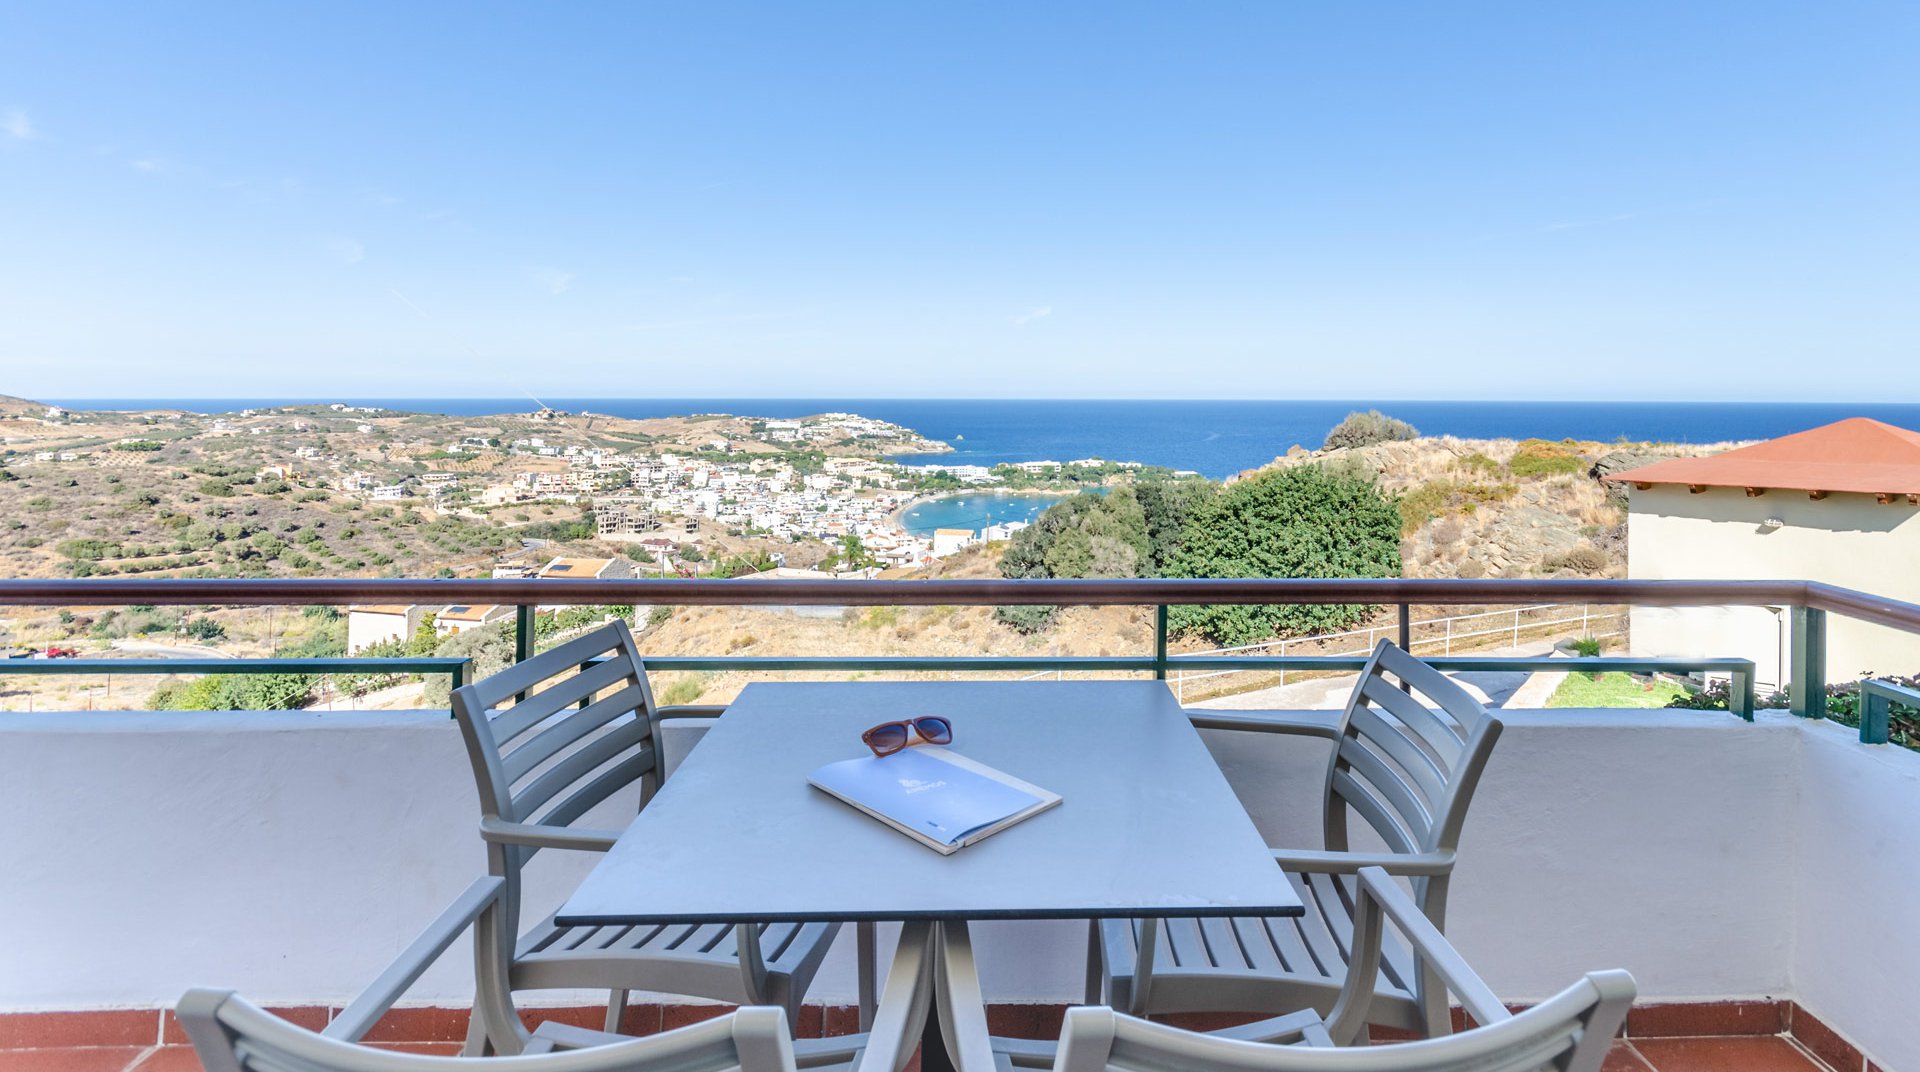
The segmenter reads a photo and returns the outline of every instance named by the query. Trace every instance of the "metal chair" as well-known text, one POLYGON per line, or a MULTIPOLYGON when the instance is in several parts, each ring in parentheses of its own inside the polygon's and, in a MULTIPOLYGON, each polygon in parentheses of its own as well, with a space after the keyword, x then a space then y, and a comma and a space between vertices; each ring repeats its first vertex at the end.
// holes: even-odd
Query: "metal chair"
MULTIPOLYGON (((962 1072, 980 1072, 984 1069, 1049 1068, 1056 1072, 1154 1072, 1173 1068, 1188 1072, 1450 1072, 1461 1068, 1485 1072, 1598 1072, 1635 996, 1635 982, 1626 971, 1592 972, 1558 994, 1516 1015, 1475 974, 1384 868, 1364 867, 1355 875, 1354 941, 1346 980, 1329 1015, 1305 1010, 1215 1032, 1190 1031, 1091 1006, 1068 1010, 1059 1042, 993 1038, 986 1054, 963 1052, 962 1072), (1475 1026, 1461 1033, 1400 1043, 1367 1045, 1367 1029, 1378 994, 1369 981, 1379 970, 1390 923, 1434 982, 1444 1008, 1451 994, 1475 1026)), ((962 960, 958 976, 965 979, 971 964, 962 960)))
MULTIPOLYGON (((1134 1014, 1211 1011, 1259 1012, 1279 1008, 1330 1009, 1347 976, 1354 925, 1354 876, 1362 866, 1376 865, 1410 880, 1415 902, 1434 926, 1443 928, 1449 882, 1467 809, 1503 724, 1456 683, 1384 639, 1375 647, 1337 724, 1285 716, 1192 712, 1196 726, 1324 737, 1334 743, 1323 786, 1323 851, 1274 850, 1274 857, 1307 907, 1305 917, 1198 920, 1106 920, 1090 926, 1088 998, 1134 1014), (1386 852, 1351 852, 1349 813, 1356 813, 1386 847, 1386 852)), ((1450 1026, 1444 996, 1416 971, 1406 949, 1388 946, 1371 1012, 1384 1025, 1444 1034, 1450 1026)))
MULTIPOLYGON (((793 1040, 782 1008, 751 1005, 700 1023, 645 1038, 630 1038, 546 1022, 529 1033, 514 1014, 507 1029, 493 1029, 502 1050, 515 1056, 477 1058, 409 1055, 356 1044, 469 926, 476 930, 476 943, 504 927, 505 880, 493 876, 476 882, 379 977, 317 1034, 280 1019, 227 990, 194 989, 177 1004, 177 1015, 207 1072, 475 1072, 496 1067, 532 1072, 736 1072, 902 1072, 912 1054, 928 1009, 926 924, 904 929, 872 1033, 828 1039, 793 1040)), ((507 961, 481 958, 478 987, 511 1009, 507 961)), ((496 940, 484 946, 497 955, 506 945, 496 940)))
MULTIPOLYGON (((659 729, 671 719, 718 717, 723 707, 658 707, 629 629, 617 621, 453 692, 452 706, 464 737, 479 791, 481 835, 488 846, 489 873, 503 880, 502 911, 510 934, 519 928, 523 870, 534 855, 545 848, 607 851, 621 831, 580 829, 571 825, 614 794, 638 783, 642 808, 665 779, 659 729)), ((770 922, 752 926, 559 927, 550 916, 519 935, 511 950, 508 989, 605 988, 611 992, 605 1027, 615 1031, 629 990, 645 990, 701 997, 735 1004, 779 1006, 795 1024, 802 999, 838 931, 838 924, 770 922)), ((498 1006, 475 1016, 470 1046, 484 1027, 508 1023, 510 1009, 498 1006)), ((863 995, 870 992, 869 957, 862 962, 863 995)))

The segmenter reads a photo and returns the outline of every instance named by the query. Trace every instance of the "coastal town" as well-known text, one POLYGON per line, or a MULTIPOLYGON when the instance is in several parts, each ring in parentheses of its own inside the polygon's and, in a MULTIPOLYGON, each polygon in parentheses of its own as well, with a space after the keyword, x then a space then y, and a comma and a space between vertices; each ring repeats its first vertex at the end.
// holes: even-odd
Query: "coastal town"
MULTIPOLYGON (((1024 520, 912 531, 903 517, 918 502, 974 492, 1067 490, 1121 481, 1142 471, 1140 464, 1093 458, 1025 461, 996 466, 938 463, 952 447, 901 426, 844 411, 785 418, 706 414, 639 421, 539 407, 527 413, 473 417, 413 413, 345 403, 245 408, 215 415, 172 409, 85 412, 9 399, 0 418, 0 471, 10 480, 45 478, 62 487, 117 493, 151 481, 150 506, 167 507, 181 497, 179 517, 224 515, 224 505, 191 507, 197 499, 259 493, 340 511, 390 512, 397 518, 465 523, 509 535, 490 562, 470 557, 430 564, 455 575, 531 576, 541 571, 541 553, 556 540, 592 540, 622 554, 622 569, 682 576, 704 575, 730 557, 773 568, 836 576, 871 576, 882 570, 919 568, 975 544, 1009 539, 1024 520), (184 490, 180 480, 210 477, 184 490)), ((75 542, 25 548, 11 565, 25 573, 188 575, 259 572, 274 556, 227 556, 219 546, 154 547, 148 540, 121 540, 118 554, 59 554, 75 542)), ((100 527, 96 540, 143 534, 100 527)), ((283 522, 312 534, 317 525, 283 522)))

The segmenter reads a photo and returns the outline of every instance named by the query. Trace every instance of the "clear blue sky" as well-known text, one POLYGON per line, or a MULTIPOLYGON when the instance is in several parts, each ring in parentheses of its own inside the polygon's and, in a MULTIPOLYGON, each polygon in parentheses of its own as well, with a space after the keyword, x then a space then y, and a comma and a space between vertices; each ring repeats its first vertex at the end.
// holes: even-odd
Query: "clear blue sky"
POLYGON ((1920 6, 1910 3, 1112 3, 436 4, 17 4, 0 18, 0 392, 62 397, 552 395, 1623 398, 1661 391, 1696 398, 1920 399, 1920 6))

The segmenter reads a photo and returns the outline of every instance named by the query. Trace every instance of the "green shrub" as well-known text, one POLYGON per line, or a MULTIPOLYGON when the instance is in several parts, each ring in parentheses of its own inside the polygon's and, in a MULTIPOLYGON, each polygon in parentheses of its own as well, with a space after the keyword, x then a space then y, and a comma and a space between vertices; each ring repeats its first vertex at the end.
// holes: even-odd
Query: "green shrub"
POLYGON ((691 674, 679 677, 670 684, 660 693, 659 701, 662 705, 669 706, 691 703, 697 700, 706 691, 707 674, 691 674))
POLYGON ((1596 637, 1588 636, 1572 640, 1570 647, 1576 656, 1590 658, 1599 656, 1602 649, 1602 642, 1596 637))
POLYGON ((1529 438, 1521 443, 1508 463, 1509 470, 1516 476, 1524 477, 1562 475, 1581 471, 1588 465, 1583 458, 1564 444, 1529 438))
POLYGON ((1383 442, 1414 439, 1419 432, 1409 423, 1387 416, 1376 409, 1363 412, 1352 412, 1329 432, 1321 449, 1328 450, 1362 447, 1383 442))
POLYGON ((1584 573, 1595 573, 1605 569, 1610 561, 1605 553, 1590 546, 1580 545, 1562 554, 1550 556, 1542 562, 1544 567, 1551 570, 1568 569, 1584 573))
MULTIPOLYGON (((1400 576, 1401 516, 1396 504, 1381 494, 1371 482, 1310 466, 1268 471, 1231 485, 1192 512, 1182 546, 1167 574, 1174 577, 1289 578, 1376 578, 1400 576)), ((1170 610, 1170 625, 1178 632, 1201 634, 1222 645, 1243 644, 1273 636, 1338 630, 1359 623, 1373 611, 1366 605, 1182 606, 1170 610)))

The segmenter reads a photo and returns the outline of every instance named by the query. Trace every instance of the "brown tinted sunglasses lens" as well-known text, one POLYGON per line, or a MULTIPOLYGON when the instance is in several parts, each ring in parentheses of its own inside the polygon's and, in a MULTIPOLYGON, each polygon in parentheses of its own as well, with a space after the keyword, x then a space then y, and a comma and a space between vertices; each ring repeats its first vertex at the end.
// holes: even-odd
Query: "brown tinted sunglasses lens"
POLYGON ((913 727, 927 743, 942 745, 951 743, 953 736, 951 724, 944 717, 924 717, 913 720, 913 727))
POLYGON ((895 722, 874 727, 863 735, 863 740, 876 755, 883 756, 897 752, 905 748, 909 740, 909 732, 907 724, 895 722))

